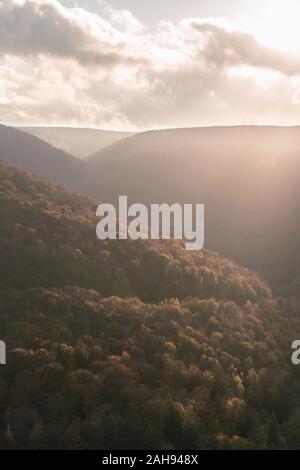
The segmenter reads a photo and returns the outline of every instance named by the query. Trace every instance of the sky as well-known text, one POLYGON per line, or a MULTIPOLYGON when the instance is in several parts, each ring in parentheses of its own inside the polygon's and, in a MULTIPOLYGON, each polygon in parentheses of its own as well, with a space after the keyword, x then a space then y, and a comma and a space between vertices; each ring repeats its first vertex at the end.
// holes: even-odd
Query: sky
POLYGON ((60 0, 0 0, 0 121, 12 125, 68 126, 137 131, 156 128, 248 124, 273 125, 300 125, 300 0, 60 0))

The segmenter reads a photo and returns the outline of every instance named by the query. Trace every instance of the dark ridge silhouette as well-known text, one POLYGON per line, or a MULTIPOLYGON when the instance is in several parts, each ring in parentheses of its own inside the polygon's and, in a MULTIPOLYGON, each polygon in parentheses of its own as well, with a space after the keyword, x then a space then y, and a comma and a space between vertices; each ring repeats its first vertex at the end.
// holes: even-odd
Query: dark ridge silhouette
POLYGON ((17 166, 29 171, 38 176, 43 177, 58 184, 73 187, 77 187, 80 183, 87 169, 85 163, 70 155, 29 134, 14 128, 0 125, 0 160, 7 162, 9 164, 17 166))

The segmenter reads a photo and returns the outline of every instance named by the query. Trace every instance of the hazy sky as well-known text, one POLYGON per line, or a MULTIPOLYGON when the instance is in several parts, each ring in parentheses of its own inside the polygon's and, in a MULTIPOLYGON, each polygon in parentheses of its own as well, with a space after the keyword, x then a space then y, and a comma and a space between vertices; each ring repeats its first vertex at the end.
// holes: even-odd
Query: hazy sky
POLYGON ((61 125, 98 127, 108 129, 131 130, 168 127, 243 124, 300 124, 300 0, 60 0, 0 0, 0 121, 15 125, 61 125))
POLYGON ((162 20, 178 21, 183 18, 193 16, 197 17, 222 16, 229 18, 233 18, 239 15, 256 15, 259 10, 261 0, 163 0, 111 0, 106 2, 102 2, 97 0, 61 0, 62 5, 73 6, 75 5, 82 6, 92 11, 101 13, 101 4, 106 3, 119 10, 126 9, 130 11, 141 21, 145 24, 152 27, 156 25, 162 20))

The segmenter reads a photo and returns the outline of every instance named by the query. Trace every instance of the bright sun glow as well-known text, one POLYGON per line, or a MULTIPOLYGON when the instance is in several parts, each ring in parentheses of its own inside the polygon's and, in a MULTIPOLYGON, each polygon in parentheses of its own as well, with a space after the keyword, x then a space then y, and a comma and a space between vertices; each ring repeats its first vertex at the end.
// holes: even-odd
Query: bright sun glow
POLYGON ((271 47, 278 49, 282 49, 294 53, 300 51, 300 0, 264 0, 259 3, 257 7, 258 11, 256 12, 255 17, 251 22, 251 28, 258 40, 259 40, 271 47))

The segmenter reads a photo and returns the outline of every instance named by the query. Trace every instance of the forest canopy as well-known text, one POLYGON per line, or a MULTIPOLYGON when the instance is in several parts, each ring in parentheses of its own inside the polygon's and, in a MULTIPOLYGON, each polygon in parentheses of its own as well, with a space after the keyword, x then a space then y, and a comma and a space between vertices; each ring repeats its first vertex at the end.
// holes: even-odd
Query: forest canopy
POLYGON ((300 330, 299 301, 295 298, 274 298, 268 286, 258 275, 210 251, 187 252, 179 241, 98 241, 95 232, 95 215, 96 201, 60 188, 20 170, 0 164, 0 336, 8 346, 7 366, 0 367, 0 449, 11 449, 279 449, 300 448, 300 372, 290 361, 291 344, 300 330))

